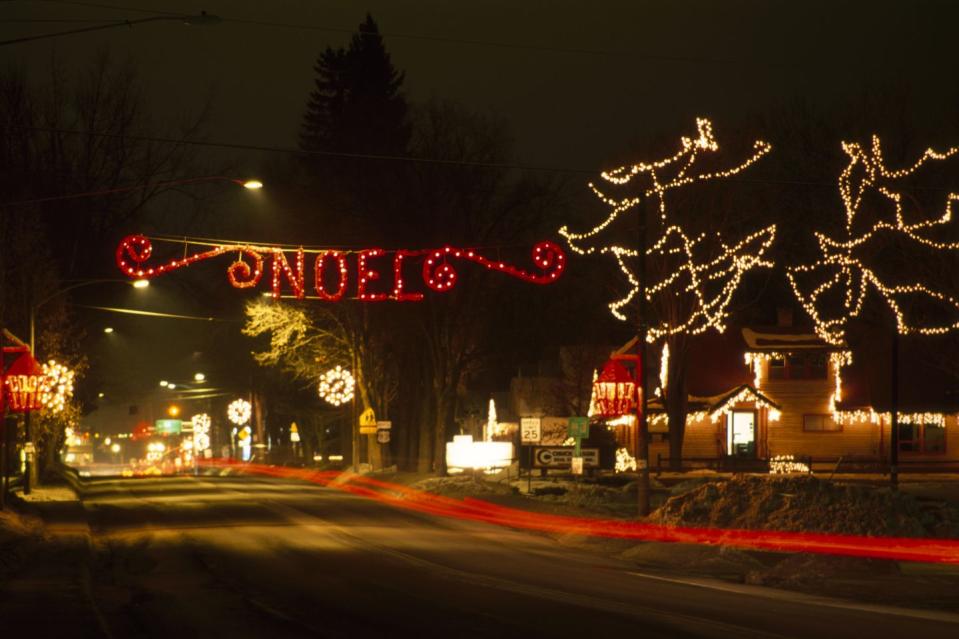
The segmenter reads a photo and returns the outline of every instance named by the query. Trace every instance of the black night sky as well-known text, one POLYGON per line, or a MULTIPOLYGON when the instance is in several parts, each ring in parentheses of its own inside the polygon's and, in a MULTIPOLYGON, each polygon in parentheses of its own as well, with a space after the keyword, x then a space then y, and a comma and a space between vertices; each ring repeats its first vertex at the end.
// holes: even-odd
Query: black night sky
MULTIPOLYGON (((252 2, 129 2, 3 2, 0 40, 83 27, 102 20, 132 20, 205 11, 222 19, 216 26, 189 26, 163 21, 23 43, 1 49, 5 64, 25 70, 32 85, 45 87, 53 67, 70 76, 101 53, 134 65, 152 118, 169 129, 205 112, 197 155, 198 175, 220 170, 238 176, 277 175, 296 144, 317 54, 328 46, 343 47, 367 11, 376 19, 394 65, 405 73, 403 90, 411 104, 447 99, 506 121, 514 146, 511 163, 532 174, 564 184, 576 202, 597 171, 627 159, 641 159, 646 144, 669 149, 679 135, 690 135, 696 115, 712 117, 720 140, 769 139, 784 159, 756 169, 756 181, 812 183, 838 206, 833 184, 843 160, 838 141, 876 131, 904 148, 917 149, 942 141, 955 143, 958 56, 953 51, 956 11, 952 2, 522 2, 252 2), (829 114, 839 112, 830 146, 796 163, 803 134, 791 129, 789 112, 829 114)), ((211 339, 237 331, 243 298, 227 287, 218 268, 160 282, 143 295, 103 288, 80 291, 70 299, 73 304, 122 306, 229 319, 223 323, 153 322, 74 308, 95 361, 86 395, 142 392, 188 368, 234 368, 211 339), (106 323, 118 329, 110 336, 100 332, 106 323)), ((122 230, 322 244, 324 237, 301 238, 295 219, 313 206, 277 192, 275 182, 258 194, 239 193, 214 185, 168 193, 152 200, 134 226, 122 230)), ((629 335, 629 328, 610 322, 602 305, 610 296, 595 290, 587 320, 593 337, 613 343, 629 335)), ((112 254, 122 232, 116 230, 88 251, 102 255, 75 278, 116 277, 112 254)), ((533 347, 513 360, 499 360, 497 384, 518 366, 534 367, 549 354, 533 347)), ((588 306, 580 299, 569 310, 578 315, 588 306)), ((769 289, 769 279, 752 284, 762 291, 769 289)), ((554 231, 566 220, 543 226, 554 231)))

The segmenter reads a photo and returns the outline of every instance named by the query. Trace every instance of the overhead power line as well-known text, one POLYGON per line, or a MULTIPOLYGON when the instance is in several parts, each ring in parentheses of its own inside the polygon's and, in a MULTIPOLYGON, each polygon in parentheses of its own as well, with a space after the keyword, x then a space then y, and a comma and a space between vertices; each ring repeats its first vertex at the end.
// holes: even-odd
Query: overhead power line
MULTIPOLYGON (((758 57, 754 59, 740 59, 713 57, 655 54, 633 50, 616 50, 585 47, 566 47, 525 42, 498 41, 438 35, 386 31, 378 33, 380 37, 446 44, 455 44, 481 47, 609 57, 690 64, 730 64, 771 67, 789 67, 795 64, 770 61, 768 57, 758 57)), ((293 23, 253 19, 235 18, 220 14, 216 14, 222 22, 267 28, 325 32, 349 35, 361 35, 353 28, 314 24, 293 23)), ((182 14, 162 9, 149 9, 113 4, 64 0, 42 0, 51 3, 92 8, 117 10, 154 15, 174 16, 182 14)))
POLYGON ((181 139, 158 136, 149 136, 111 133, 47 127, 26 127, 27 130, 49 133, 86 136, 147 142, 154 142, 194 146, 314 156, 385 161, 398 161, 415 163, 496 169, 563 173, 596 174, 596 170, 588 169, 540 166, 509 163, 485 162, 423 157, 313 150, 305 150, 288 147, 181 139))

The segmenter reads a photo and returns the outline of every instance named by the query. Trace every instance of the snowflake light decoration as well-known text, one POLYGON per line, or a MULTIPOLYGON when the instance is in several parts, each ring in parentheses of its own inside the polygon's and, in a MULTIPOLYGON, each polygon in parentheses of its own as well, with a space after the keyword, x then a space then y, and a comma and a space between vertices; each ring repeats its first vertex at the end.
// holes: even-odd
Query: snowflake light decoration
POLYGON ((319 396, 326 401, 334 406, 339 406, 352 400, 354 396, 355 386, 355 380, 351 373, 338 365, 321 376, 318 388, 319 396))
POLYGON ((46 377, 42 385, 39 399, 44 407, 54 413, 62 411, 65 407, 67 401, 73 396, 75 372, 52 359, 43 365, 43 371, 46 377))
POLYGON ((631 287, 627 295, 609 305, 612 315, 621 320, 627 320, 621 309, 632 301, 639 289, 639 281, 631 265, 640 255, 635 247, 602 243, 601 233, 623 214, 635 208, 646 198, 655 198, 660 216, 660 235, 647 250, 646 257, 681 258, 679 267, 671 270, 658 281, 647 283, 646 298, 651 301, 656 295, 691 295, 694 302, 688 317, 662 321, 648 331, 648 341, 683 332, 698 334, 712 327, 723 332, 728 315, 727 308, 745 272, 758 267, 771 267, 772 263, 762 258, 774 240, 776 227, 771 225, 750 234, 735 244, 726 243, 719 232, 691 236, 679 225, 670 223, 666 197, 671 190, 701 182, 734 176, 767 154, 773 148, 766 142, 758 140, 753 143, 752 154, 737 166, 723 170, 698 172, 692 171, 700 157, 718 151, 719 146, 713 135, 711 122, 703 117, 696 120, 698 136, 694 138, 681 137, 679 150, 672 156, 661 160, 621 167, 601 174, 602 179, 614 186, 625 185, 637 176, 646 175, 650 185, 638 195, 618 199, 607 195, 594 184, 588 184, 595 195, 613 210, 605 220, 588 231, 576 233, 564 226, 559 231, 567 240, 572 250, 583 255, 596 253, 613 255, 631 287))
POLYGON ((228 405, 228 419, 233 423, 239 426, 246 424, 250 419, 252 412, 252 407, 250 402, 242 398, 235 400, 228 405))
POLYGON ((201 453, 205 450, 210 448, 211 442, 209 433, 211 428, 211 419, 208 414, 202 413, 193 416, 191 420, 193 428, 193 447, 197 454, 201 453))
POLYGON ((814 263, 789 267, 787 274, 795 296, 815 322, 817 333, 830 344, 844 344, 847 322, 860 314, 870 288, 878 293, 895 317, 899 334, 937 335, 959 329, 959 299, 917 281, 894 283, 882 278, 865 263, 863 254, 882 232, 937 251, 959 249, 959 243, 933 240, 928 234, 952 221, 952 206, 959 198, 959 193, 947 193, 943 214, 936 218, 907 222, 902 205, 904 193, 894 189, 894 181, 909 177, 932 160, 943 160, 959 154, 959 146, 940 152, 928 148, 916 162, 906 168, 891 170, 885 164, 879 137, 873 135, 871 148, 855 143, 843 142, 842 147, 850 161, 839 177, 838 187, 845 211, 845 239, 835 239, 819 232, 815 233, 822 257, 814 263), (947 312, 938 322, 920 324, 907 317, 903 307, 909 299, 933 305, 947 312), (891 215, 878 215, 878 221, 864 228, 856 220, 864 212, 864 199, 868 194, 879 195, 879 201, 888 203, 891 215), (829 298, 842 301, 838 304, 829 304, 829 298))

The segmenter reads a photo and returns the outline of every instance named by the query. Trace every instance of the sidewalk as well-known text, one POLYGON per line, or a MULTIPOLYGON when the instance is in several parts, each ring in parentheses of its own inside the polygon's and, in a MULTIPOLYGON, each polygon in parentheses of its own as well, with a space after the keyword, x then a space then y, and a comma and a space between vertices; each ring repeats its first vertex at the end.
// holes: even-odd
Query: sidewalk
POLYGON ((8 575, 0 576, 0 619, 6 619, 4 630, 23 629, 37 636, 104 637, 103 626, 91 595, 91 570, 92 558, 89 531, 82 503, 68 486, 37 486, 30 495, 15 494, 20 520, 35 517, 34 521, 42 524, 16 546, 15 551, 21 554, 18 564, 8 575))

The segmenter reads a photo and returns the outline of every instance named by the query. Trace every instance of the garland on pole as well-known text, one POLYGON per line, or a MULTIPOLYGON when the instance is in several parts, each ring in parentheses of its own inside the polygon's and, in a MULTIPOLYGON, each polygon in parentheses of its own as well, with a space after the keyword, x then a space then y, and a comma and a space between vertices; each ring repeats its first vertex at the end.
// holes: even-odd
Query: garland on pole
POLYGON ((938 335, 959 329, 959 299, 919 282, 894 283, 882 278, 864 262, 864 252, 881 231, 938 251, 959 250, 959 243, 934 240, 929 234, 952 221, 953 205, 959 198, 959 193, 948 193, 942 214, 935 218, 909 222, 903 212, 903 192, 893 188, 891 181, 909 177, 932 160, 943 160, 959 154, 959 146, 940 152, 928 148, 911 166, 893 171, 885 165, 879 137, 873 136, 870 149, 856 143, 843 142, 842 147, 850 161, 839 177, 838 186, 845 211, 845 237, 837 240, 821 232, 815 233, 822 256, 817 262, 787 268, 787 275, 796 297, 815 323, 817 334, 832 345, 844 344, 847 322, 861 313, 869 289, 875 290, 895 316, 897 331, 902 334, 938 335), (909 297, 945 309, 947 315, 943 321, 921 324, 907 318, 902 306, 909 297), (864 208, 864 198, 870 194, 878 194, 881 201, 889 203, 891 214, 860 231, 856 223, 864 208), (829 314, 837 306, 826 301, 830 296, 841 301, 839 311, 829 314))
POLYGON ((679 150, 670 157, 648 163, 638 163, 601 173, 602 179, 614 186, 625 185, 636 176, 646 175, 651 185, 639 195, 618 199, 607 195, 591 182, 588 186, 602 202, 611 207, 611 212, 605 220, 584 233, 572 232, 566 225, 559 230, 573 251, 583 255, 596 253, 612 255, 631 286, 626 296, 608 305, 612 313, 619 320, 627 320, 622 308, 630 303, 638 292, 639 282, 628 260, 639 258, 639 252, 635 247, 614 243, 600 244, 600 234, 622 215, 638 206, 644 198, 655 198, 660 216, 660 234, 646 253, 647 257, 680 256, 682 264, 655 282, 647 283, 646 296, 650 302, 657 295, 675 295, 686 294, 694 296, 694 310, 682 321, 663 321, 649 330, 647 339, 651 342, 661 337, 684 332, 697 335, 711 327, 723 332, 728 314, 727 309, 744 273, 754 268, 773 266, 763 256, 774 240, 776 227, 771 225, 750 234, 739 242, 728 244, 719 232, 692 236, 680 225, 671 222, 666 197, 670 191, 690 184, 735 176, 767 154, 773 148, 766 142, 758 140, 753 143, 752 154, 736 166, 724 170, 697 172, 693 170, 701 156, 718 152, 719 146, 713 135, 711 122, 703 117, 696 120, 698 137, 681 137, 679 150), (713 287, 721 282, 718 291, 713 287))

